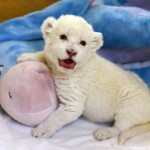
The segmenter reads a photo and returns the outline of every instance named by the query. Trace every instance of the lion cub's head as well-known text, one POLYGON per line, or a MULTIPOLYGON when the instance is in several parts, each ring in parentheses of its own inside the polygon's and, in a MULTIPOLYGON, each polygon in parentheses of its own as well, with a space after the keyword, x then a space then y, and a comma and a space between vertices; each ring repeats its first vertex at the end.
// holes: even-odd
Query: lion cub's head
POLYGON ((60 18, 56 20, 55 18, 51 17, 47 18, 44 22, 41 28, 43 33, 43 36, 45 40, 45 49, 44 49, 47 59, 52 63, 50 64, 54 65, 57 70, 58 71, 64 73, 70 73, 78 69, 79 68, 84 67, 90 60, 90 59, 96 51, 96 50, 100 48, 103 44, 102 34, 97 32, 94 32, 92 26, 87 23, 83 18, 77 16, 69 15, 65 15, 60 17, 60 18))

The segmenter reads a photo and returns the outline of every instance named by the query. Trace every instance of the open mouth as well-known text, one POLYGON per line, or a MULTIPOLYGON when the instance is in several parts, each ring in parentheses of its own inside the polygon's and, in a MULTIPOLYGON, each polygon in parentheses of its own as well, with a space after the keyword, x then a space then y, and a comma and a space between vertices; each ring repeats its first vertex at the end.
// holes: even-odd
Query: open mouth
POLYGON ((59 59, 59 66, 69 69, 74 69, 74 68, 76 64, 71 58, 70 59, 66 59, 62 60, 59 59))

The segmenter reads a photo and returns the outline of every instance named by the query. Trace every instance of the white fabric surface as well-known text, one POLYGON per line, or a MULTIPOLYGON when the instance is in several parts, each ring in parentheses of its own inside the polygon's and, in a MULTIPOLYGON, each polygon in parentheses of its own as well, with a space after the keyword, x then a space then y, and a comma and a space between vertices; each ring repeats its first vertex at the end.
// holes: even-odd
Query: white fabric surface
POLYGON ((124 146, 121 146, 117 144, 117 138, 113 138, 108 140, 102 141, 95 141, 92 134, 94 130, 100 127, 103 127, 108 125, 102 125, 93 123, 86 120, 82 118, 70 124, 57 132, 53 137, 49 138, 35 138, 30 135, 32 128, 30 127, 25 126, 16 122, 6 115, 1 112, 0 115, 0 150, 150 150, 150 132, 145 134, 140 135, 128 140, 124 146))

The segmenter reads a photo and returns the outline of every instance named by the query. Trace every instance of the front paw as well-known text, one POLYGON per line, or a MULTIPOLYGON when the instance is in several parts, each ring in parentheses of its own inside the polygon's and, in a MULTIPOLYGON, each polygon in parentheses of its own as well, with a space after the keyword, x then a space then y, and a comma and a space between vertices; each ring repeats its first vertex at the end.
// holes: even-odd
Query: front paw
POLYGON ((54 130, 49 127, 51 126, 48 126, 43 123, 44 124, 41 124, 37 127, 34 129, 33 128, 32 135, 32 136, 37 138, 38 137, 42 137, 47 138, 53 135, 55 132, 54 130))
POLYGON ((21 55, 17 58, 17 63, 20 63, 24 61, 31 61, 36 59, 35 56, 35 54, 33 53, 25 53, 21 55))

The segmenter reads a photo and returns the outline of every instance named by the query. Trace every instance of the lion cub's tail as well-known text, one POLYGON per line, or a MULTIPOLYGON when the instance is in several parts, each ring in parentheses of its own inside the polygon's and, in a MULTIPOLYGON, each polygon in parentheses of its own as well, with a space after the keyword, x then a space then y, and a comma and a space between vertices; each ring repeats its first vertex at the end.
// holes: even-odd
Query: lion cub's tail
POLYGON ((150 131, 150 122, 145 124, 144 124, 133 127, 128 130, 122 132, 119 137, 118 142, 120 144, 124 144, 124 142, 128 139, 140 134, 150 131))

